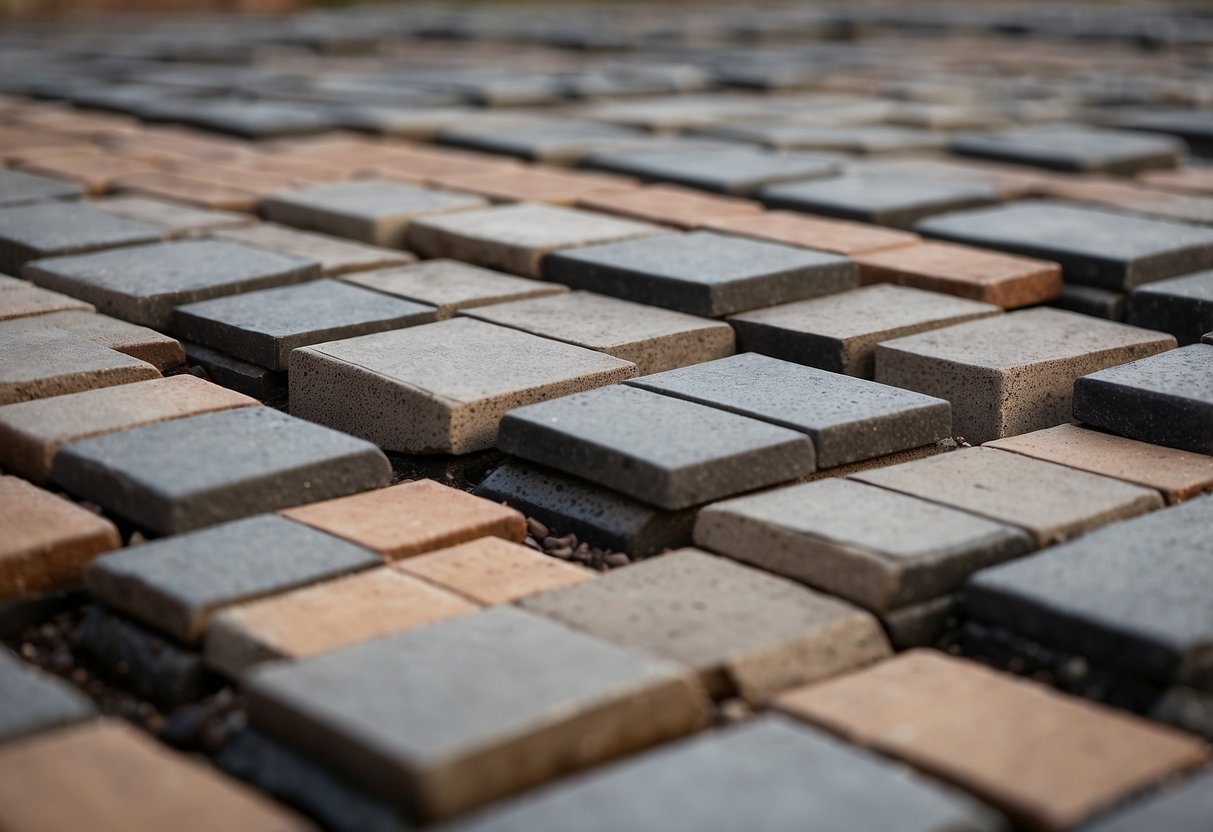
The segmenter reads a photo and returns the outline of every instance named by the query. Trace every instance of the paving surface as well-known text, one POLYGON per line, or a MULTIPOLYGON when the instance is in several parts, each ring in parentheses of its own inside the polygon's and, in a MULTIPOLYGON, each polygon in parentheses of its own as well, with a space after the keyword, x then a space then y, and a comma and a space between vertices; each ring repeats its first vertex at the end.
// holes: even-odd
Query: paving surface
POLYGON ((679 5, 331 3, 175 0, 146 15, 15 21, 0 32, 0 828, 184 830, 787 832, 904 829, 925 832, 1209 832, 1213 770, 1213 16, 1198 3, 679 5))

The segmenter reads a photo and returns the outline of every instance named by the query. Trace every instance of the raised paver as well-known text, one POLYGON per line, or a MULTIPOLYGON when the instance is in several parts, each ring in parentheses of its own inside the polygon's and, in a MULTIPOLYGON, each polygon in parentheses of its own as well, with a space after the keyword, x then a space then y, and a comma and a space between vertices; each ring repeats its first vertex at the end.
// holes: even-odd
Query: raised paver
POLYGON ((446 257, 529 277, 542 277, 542 263, 549 253, 561 249, 581 247, 666 233, 668 229, 653 224, 618 218, 599 213, 534 203, 524 203, 419 220, 410 225, 406 240, 407 247, 427 257, 446 257))
POLYGON ((495 537, 485 537, 469 542, 403 560, 396 568, 404 572, 456 593, 480 604, 491 605, 513 602, 537 593, 558 589, 588 580, 595 575, 590 570, 546 555, 525 546, 495 537))
POLYGON ((551 254, 545 264, 546 277, 572 287, 706 317, 713 317, 838 292, 858 285, 857 266, 848 258, 786 245, 701 231, 580 248, 551 254))
POLYGON ((1175 341, 1168 335, 1061 310, 1037 308, 885 341, 876 346, 876 381, 941 397, 953 403, 953 430, 974 444, 1069 422, 1074 380, 1094 371, 1169 350, 1175 341))
POLYGON ((89 202, 91 206, 115 215, 160 227, 168 239, 193 236, 219 230, 254 224, 258 221, 253 215, 238 212, 203 209, 167 200, 136 196, 114 196, 89 202))
POLYGON ((0 288, 0 321, 36 316, 70 310, 94 312, 92 305, 66 295, 37 287, 27 282, 14 280, 14 285, 5 285, 0 288))
POLYGON ((83 189, 78 185, 55 178, 46 177, 15 170, 0 170, 0 205, 5 207, 56 200, 72 200, 80 198, 83 194, 83 189))
POLYGON ((1176 167, 1187 149, 1183 141, 1173 137, 1128 130, 1117 130, 1073 124, 1046 124, 1027 126, 1005 132, 962 135, 954 138, 950 145, 952 151, 964 155, 1032 165, 1055 170, 1133 174, 1147 169, 1176 167))
POLYGON ((766 211, 759 215, 741 215, 709 219, 701 225, 707 229, 852 256, 861 254, 902 248, 916 244, 920 239, 917 234, 844 220, 830 219, 786 211, 766 211))
POLYGON ((301 660, 369 640, 420 627, 479 610, 481 606, 471 600, 417 578, 387 568, 371 570, 231 607, 215 615, 207 636, 205 651, 208 666, 234 679, 260 662, 284 659, 301 660))
POLYGON ((1199 342, 1205 333, 1213 329, 1213 269, 1188 275, 1159 281, 1139 287, 1132 292, 1129 302, 1128 322, 1146 328, 1168 332, 1176 337, 1180 346, 1199 342))
POLYGON ((1123 291, 1148 282, 1213 267, 1213 230, 1061 203, 1035 202, 952 214, 928 219, 914 228, 925 235, 1060 262, 1066 281, 1123 291))
POLYGON ((816 179, 838 173, 840 157, 833 154, 793 153, 782 154, 744 146, 720 146, 701 149, 677 148, 638 149, 614 153, 596 153, 588 160, 591 166, 652 181, 666 181, 704 190, 739 195, 752 195, 765 185, 780 182, 816 179))
POLYGON ((402 248, 407 226, 416 218, 480 208, 486 204, 482 198, 471 195, 423 189, 399 183, 377 180, 361 180, 318 186, 277 194, 261 202, 261 210, 266 219, 283 224, 322 232, 391 248, 402 248))
POLYGON ((458 318, 406 329, 315 345, 294 351, 291 357, 290 390, 291 413, 369 439, 385 449, 415 453, 465 453, 493 446, 501 417, 512 408, 622 380, 635 374, 635 365, 614 357, 515 330, 465 318, 458 318))
POLYGON ((1174 832, 1203 832, 1208 826, 1208 819, 1213 816, 1213 772, 1205 772, 1172 784, 1114 811, 1085 828, 1083 832, 1136 832, 1149 829, 1165 829, 1174 832))
POLYGON ((273 514, 257 516, 131 547, 94 559, 84 573, 86 589, 102 602, 185 644, 199 644, 217 610, 382 564, 382 558, 373 551, 273 514))
POLYGON ((1203 342, 1105 369, 1080 377, 1074 384, 1074 417, 1085 422, 1123 436, 1202 454, 1213 454, 1213 346, 1203 342))
POLYGON ((1200 765, 1209 758, 1207 745, 1197 738, 1129 715, 1057 693, 1037 683, 1022 680, 935 651, 914 650, 854 674, 787 693, 777 699, 778 707, 815 725, 896 758, 973 793, 1008 813, 1019 824, 1049 830, 1068 829, 1096 812, 1178 772, 1200 765))
POLYGON ((931 444, 951 435, 950 405, 942 400, 753 353, 745 354, 630 380, 629 385, 748 416, 808 434, 815 448, 819 470, 931 444))
POLYGON ((24 319, 0 323, 0 405, 4 405, 161 377, 160 372, 152 365, 103 346, 67 331, 35 321, 32 325, 24 319))
POLYGON ((81 255, 42 259, 26 266, 26 275, 35 283, 91 302, 102 312, 127 321, 164 330, 169 328, 174 306, 245 292, 302 282, 320 277, 321 271, 318 263, 230 242, 214 240, 182 240, 81 255))
POLYGON ((440 258, 405 266, 342 275, 341 279, 345 282, 408 300, 434 306, 438 320, 449 318, 458 310, 560 294, 568 291, 566 286, 506 274, 453 260, 440 258))
POLYGON ((192 416, 73 442, 62 447, 53 460, 52 479, 67 490, 88 499, 146 529, 159 534, 173 534, 273 510, 384 486, 390 480, 390 465, 381 452, 369 443, 264 407, 249 407, 192 416))
POLYGON ((443 818, 552 778, 695 731, 704 724, 704 700, 693 674, 676 664, 588 636, 534 614, 506 606, 367 642, 297 663, 256 671, 244 679, 253 722, 422 818, 443 818))
POLYGON ((90 718, 96 713, 91 701, 82 693, 67 683, 37 669, 23 661, 6 648, 0 648, 0 748, 8 742, 90 718))
POLYGON ((1004 451, 978 447, 852 475, 854 479, 957 508, 1026 529, 1041 546, 1071 537, 1114 521, 1124 519, 1162 507, 1163 501, 1156 491, 1090 473, 1004 451))
POLYGON ((925 242, 918 245, 856 256, 862 284, 889 283, 945 293, 995 304, 1006 309, 1035 305, 1058 297, 1062 289, 1061 267, 1056 263, 954 244, 937 242, 925 242))
POLYGON ((502 419, 498 445, 503 451, 619 491, 660 508, 676 510, 806 475, 816 469, 812 442, 801 433, 728 412, 633 387, 614 385, 513 410, 502 419))
POLYGON ((413 262, 417 259, 410 253, 356 242, 328 235, 299 230, 274 223, 261 223, 256 225, 211 231, 213 237, 318 262, 325 275, 333 276, 349 272, 403 265, 413 262))
POLYGON ((1213 458, 1206 455, 1160 446, 1070 424, 1055 427, 988 442, 986 446, 1056 463, 1153 488, 1161 492, 1168 503, 1177 503, 1213 488, 1213 458))
POLYGON ((906 832, 992 832, 1003 827, 1001 818, 974 801, 869 753, 777 715, 764 715, 748 723, 676 743, 595 772, 572 782, 559 784, 493 808, 452 828, 461 832, 561 832, 574 817, 581 832, 603 832, 649 828, 656 818, 665 828, 709 832, 745 829, 755 832, 783 832, 789 829, 897 829, 906 832))
POLYGON ((73 254, 109 248, 156 242, 163 236, 162 230, 156 226, 115 216, 80 202, 60 201, 0 208, 0 273, 19 274, 23 264, 39 258, 73 254))
POLYGON ((151 329, 104 315, 81 311, 71 310, 40 315, 30 324, 39 326, 50 325, 137 359, 150 363, 162 372, 183 365, 186 359, 183 348, 177 340, 151 329))
POLYGON ((417 480, 374 491, 299 507, 282 512, 286 517, 372 549, 388 560, 405 558, 487 536, 521 543, 526 534, 525 519, 518 511, 429 480, 417 480))
POLYGON ((151 832, 170 828, 182 832, 198 832, 218 828, 247 830, 251 832, 306 832, 316 827, 236 780, 216 772, 213 768, 169 749, 120 719, 105 718, 15 742, 0 749, 0 825, 12 832, 36 832, 40 830, 86 828, 100 832, 151 832), (121 795, 130 795, 135 788, 137 799, 115 799, 121 795))
POLYGON ((739 696, 756 704, 777 691, 851 670, 889 655, 889 648, 876 620, 866 612, 778 577, 693 549, 680 549, 584 583, 524 599, 520 605, 601 638, 693 666, 713 697, 739 696))
POLYGON ((162 421, 214 411, 257 404, 256 400, 189 375, 178 375, 36 400, 0 406, 0 466, 37 484, 45 484, 50 478, 52 460, 59 447, 69 442, 162 421))
POLYGON ((651 185, 623 191, 597 192, 585 195, 577 201, 578 207, 619 215, 639 220, 665 224, 687 229, 696 229, 711 219, 739 215, 757 215, 763 212, 761 204, 750 200, 712 194, 678 186, 651 185))
POLYGON ((734 348, 734 332, 729 324, 587 292, 573 292, 486 306, 463 312, 466 316, 602 352, 634 363, 639 374, 653 373, 732 355, 734 348))
POLYGON ((876 285, 732 315, 728 319, 738 334, 738 348, 838 373, 866 379, 874 378, 877 344, 912 334, 950 326, 967 321, 999 315, 1001 310, 996 305, 903 286, 876 285))
POLYGON ((761 200, 771 208, 794 210, 904 229, 908 229, 921 219, 936 214, 987 205, 1000 201, 1001 195, 995 187, 981 182, 958 180, 848 175, 824 180, 768 185, 761 190, 761 200))
POLYGON ((829 592, 880 614, 928 601, 959 589, 966 577, 979 569, 1027 554, 1036 544, 1023 530, 920 499, 851 480, 829 479, 770 490, 709 505, 698 513, 693 537, 698 546, 829 592))

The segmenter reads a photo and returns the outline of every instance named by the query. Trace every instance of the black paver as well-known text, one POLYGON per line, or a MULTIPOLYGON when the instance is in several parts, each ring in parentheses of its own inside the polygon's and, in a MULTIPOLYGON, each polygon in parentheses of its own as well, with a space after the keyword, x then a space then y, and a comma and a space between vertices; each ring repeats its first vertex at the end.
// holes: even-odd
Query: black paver
POLYGON ((92 717, 96 711, 88 698, 67 683, 33 667, 5 648, 0 648, 0 748, 4 743, 92 717))
POLYGON ((1198 343, 1203 335, 1213 329, 1213 269, 1156 282, 1135 289, 1129 300, 1128 322, 1146 328, 1168 332, 1175 335, 1180 345, 1198 343))

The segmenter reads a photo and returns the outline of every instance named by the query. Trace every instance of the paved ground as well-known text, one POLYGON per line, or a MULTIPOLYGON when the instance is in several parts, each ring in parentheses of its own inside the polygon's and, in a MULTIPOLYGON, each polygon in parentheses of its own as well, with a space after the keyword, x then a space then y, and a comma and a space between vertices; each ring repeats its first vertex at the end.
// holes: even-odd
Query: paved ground
POLYGON ((1209 832, 1213 825, 1213 350, 1213 17, 1200 5, 850 5, 746 7, 376 5, 278 18, 103 18, 0 32, 0 827, 17 832, 54 829, 619 830, 1045 830, 1209 832))

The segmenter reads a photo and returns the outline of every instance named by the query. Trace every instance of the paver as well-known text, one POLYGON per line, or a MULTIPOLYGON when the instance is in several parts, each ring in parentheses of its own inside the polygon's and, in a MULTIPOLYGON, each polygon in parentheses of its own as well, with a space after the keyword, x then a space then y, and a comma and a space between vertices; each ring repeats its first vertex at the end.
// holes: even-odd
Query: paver
POLYGON ((1048 545, 1112 522, 1161 508, 1164 502, 1156 491, 1087 472, 990 448, 975 448, 852 475, 854 479, 946 505, 1028 530, 1039 545, 1048 545))
POLYGON ((780 244, 700 231, 560 251, 549 256, 544 266, 547 278, 580 289, 706 317, 715 317, 840 291, 857 286, 857 269, 850 259, 780 244))
POLYGON ((806 721, 905 762, 971 792, 1007 812, 1019 824, 1049 830, 1067 829, 1106 807, 1172 775, 1197 766, 1208 759, 1208 747, 1198 738, 1054 692, 1034 682, 1019 680, 973 663, 928 650, 914 650, 848 676, 788 692, 776 700, 779 708, 806 721))
POLYGON ((0 273, 19 274, 23 265, 34 259, 156 242, 164 235, 157 226, 115 216, 80 202, 59 201, 0 208, 0 273))
POLYGON ((361 180, 313 187, 275 195, 262 202, 261 210, 267 219, 287 225, 318 231, 390 248, 403 247, 407 225, 416 218, 480 208, 485 205, 485 200, 471 195, 423 189, 404 184, 379 180, 361 180))
POLYGON ((761 199, 768 207, 801 211, 844 219, 868 222, 900 229, 910 229, 921 219, 936 214, 987 205, 1000 201, 1000 194, 994 187, 980 182, 956 180, 848 175, 822 180, 769 185, 760 190, 761 199))
POLYGON ((753 353, 745 354, 630 380, 628 385, 718 408, 809 434, 815 449, 819 470, 931 444, 951 435, 950 407, 942 400, 753 353))
POLYGON ((480 604, 491 605, 514 602, 531 595, 572 585, 591 579, 595 573, 580 566, 562 561, 513 542, 494 537, 483 538, 403 560, 396 568, 403 572, 458 594, 480 604))
POLYGON ((573 292, 479 307, 461 314, 477 319, 602 352, 636 364, 638 374, 648 374, 732 355, 734 347, 733 330, 728 324, 587 292, 573 292))
POLYGON ((1180 346, 1199 342, 1205 333, 1213 329, 1213 269, 1155 282, 1139 287, 1132 292, 1129 303, 1128 322, 1146 328, 1168 332, 1177 337, 1180 346))
POLYGON ((883 615, 903 607, 929 601, 959 589, 966 577, 984 567, 1022 556, 1036 547, 1026 531, 951 508, 848 479, 828 479, 776 489, 715 503, 699 511, 693 536, 698 546, 826 591, 883 615))
POLYGON ((946 134, 937 132, 883 124, 849 124, 793 123, 749 123, 727 124, 703 129, 705 134, 756 143, 776 150, 823 151, 865 155, 891 155, 928 152, 944 148, 947 143, 946 134))
POLYGON ((490 447, 495 443, 499 421, 508 409, 562 395, 620 381, 636 373, 633 364, 604 354, 503 327, 459 317, 417 327, 314 345, 294 351, 291 357, 291 413, 366 438, 387 449, 415 453, 466 453, 490 447))
POLYGON ((174 306, 255 290, 298 283, 318 278, 322 274, 318 263, 234 243, 215 240, 182 240, 95 253, 38 260, 26 267, 26 274, 34 283, 89 301, 102 312, 127 321, 163 330, 169 327, 174 306))
POLYGON ((327 235, 299 230, 273 223, 262 223, 257 225, 217 230, 210 233, 217 239, 231 241, 319 263, 325 275, 334 276, 348 272, 402 265, 414 262, 416 258, 409 253, 365 244, 327 235))
POLYGON ((0 170, 0 205, 5 207, 24 204, 58 200, 72 200, 80 198, 83 194, 83 189, 78 185, 58 179, 15 170, 0 170))
POLYGON ((206 233, 216 230, 251 225, 257 222, 256 218, 248 214, 229 211, 203 209, 163 199, 122 195, 91 201, 91 206, 115 215, 161 227, 168 238, 188 237, 206 233))
POLYGON ((378 553, 270 513, 126 548, 92 561, 84 574, 85 586, 94 597, 151 628, 167 634, 185 644, 199 644, 215 614, 221 609, 382 564, 378 553))
POLYGON ((704 722, 704 700, 693 675, 676 664, 582 634, 539 616, 506 606, 367 642, 294 664, 258 670, 245 679, 252 722, 423 818, 442 818, 560 775, 697 730, 704 722))
POLYGON ((316 827, 240 783, 167 748, 118 718, 107 718, 29 738, 0 748, 0 824, 13 832, 87 827, 98 832, 141 832, 169 828, 187 832, 198 832, 219 827, 257 832, 305 832, 316 827), (137 789, 137 799, 117 800, 118 795, 129 795, 137 789))
POLYGON ((521 543, 525 535, 525 520, 518 511, 429 480, 418 480, 358 495, 321 502, 284 511, 284 516, 369 548, 389 560, 398 560, 483 537, 490 536, 521 543))
POLYGON ((230 607, 216 614, 207 635, 205 653, 208 666, 234 679, 260 662, 284 659, 301 660, 362 642, 420 627, 479 610, 480 605, 443 588, 387 568, 367 571, 230 607))
POLYGON ((712 194, 672 185, 650 185, 633 189, 590 193, 576 200, 578 207, 626 217, 637 220, 659 223, 693 230, 711 219, 731 217, 737 215, 760 215, 763 210, 761 204, 747 199, 712 194))
POLYGON ((506 274, 453 260, 439 258, 401 267, 381 269, 342 275, 342 281, 408 300, 434 306, 438 320, 449 318, 458 310, 560 294, 569 291, 565 286, 506 274))
POLYGON ((1056 263, 949 243, 925 242, 911 247, 857 255, 862 284, 888 283, 935 291, 992 303, 1007 309, 1034 305, 1057 298, 1062 290, 1061 268, 1056 263))
POLYGON ((41 288, 25 282, 15 281, 18 285, 3 288, 0 292, 0 321, 37 316, 56 312, 73 310, 87 312, 95 311, 92 305, 60 293, 41 288))
POLYGON ((455 125, 439 130, 437 136, 439 142, 488 152, 520 157, 529 160, 568 164, 574 164, 588 154, 635 144, 646 135, 641 130, 589 121, 563 120, 538 121, 528 120, 512 125, 477 124, 474 120, 466 126, 455 125))
POLYGON ((1032 202, 933 217, 915 225, 915 230, 928 236, 1055 261, 1061 264, 1066 281, 1122 292, 1148 282, 1213 267, 1213 230, 1184 224, 1144 218, 1065 203, 1032 202))
POLYGON ((262 366, 231 357, 219 351, 188 342, 182 342, 183 347, 190 367, 202 371, 206 378, 225 387, 262 401, 285 402, 288 388, 287 373, 282 371, 274 371, 262 366))
POLYGON ((1137 177, 1138 181, 1150 187, 1162 190, 1199 195, 1207 195, 1213 192, 1213 172, 1206 167, 1186 167, 1173 170, 1159 170, 1144 172, 1137 177))
POLYGON ((69 501, 12 476, 0 476, 0 520, 6 532, 0 545, 0 598, 9 599, 54 590, 77 583, 84 565, 96 555, 121 546, 121 538, 111 522, 69 501))
POLYGON ((1069 422, 1074 379, 1092 372, 1165 351, 1175 345, 1170 335, 1059 310, 1040 308, 1018 311, 986 320, 973 321, 880 343, 876 349, 876 381, 945 398, 953 403, 953 429, 971 442, 982 442, 1069 422))
POLYGON ((181 344, 175 339, 144 327, 104 315, 73 310, 39 315, 35 322, 38 326, 50 325, 132 357, 149 363, 162 372, 184 365, 185 355, 181 344))
POLYGON ((903 286, 875 285, 792 303, 786 303, 730 316, 728 320, 737 332, 739 350, 755 352, 837 373, 868 379, 874 377, 878 344, 905 336, 1001 314, 1000 307, 991 304, 903 286))
POLYGON ((951 150, 960 154, 1033 165, 1038 167, 1071 171, 1101 171, 1110 173, 1133 174, 1147 169, 1176 167, 1186 150, 1184 142, 1174 137, 1070 124, 1046 124, 1028 126, 1005 132, 962 135, 952 139, 951 150))
POLYGON ((575 817, 584 832, 642 829, 657 819, 669 828, 718 832, 743 828, 761 832, 779 832, 790 828, 841 829, 851 824, 864 829, 898 829, 913 832, 987 832, 1002 828, 1001 818, 968 797, 888 763, 877 756, 777 715, 764 715, 748 723, 676 743, 602 769, 572 782, 558 784, 500 805, 453 827, 458 832, 559 832, 575 817))
POLYGON ((532 203, 523 203, 418 220, 410 224, 405 242, 407 248, 429 258, 449 258, 528 277, 541 277, 543 260, 553 251, 663 234, 668 230, 660 226, 576 209, 532 203))
POLYGON ((489 172, 459 173, 433 177, 429 180, 436 186, 476 194, 496 202, 540 202, 570 206, 588 194, 628 191, 638 189, 639 183, 629 177, 593 171, 559 169, 543 167, 519 167, 489 172))
POLYGON ((1125 320, 1128 300, 1128 293, 1071 283, 1065 283, 1057 299, 1049 304, 1054 307, 1121 323, 1125 320))
POLYGON ((1208 818, 1213 816, 1213 772, 1205 772, 1165 786, 1156 793, 1147 795, 1123 807, 1111 810, 1107 815, 1084 828, 1087 832, 1131 832, 1144 829, 1167 829, 1176 832, 1199 832, 1207 826, 1208 818))
POLYGON ((652 181, 665 181, 705 190, 737 195, 753 195, 762 187, 771 183, 815 179, 838 173, 840 157, 833 154, 794 153, 780 154, 742 146, 692 150, 688 148, 672 149, 650 149, 640 148, 614 153, 596 153, 588 160, 591 166, 652 181))
POLYGON ((38 322, 32 325, 19 319, 0 323, 0 406, 9 404, 161 377, 159 371, 152 365, 103 346, 54 326, 45 326, 38 322))
POLYGON ((175 418, 258 404, 255 400, 189 375, 179 375, 75 393, 0 406, 0 466, 37 484, 44 484, 49 480, 53 458, 58 448, 69 442, 175 418))
POLYGON ((1191 344, 1175 350, 1095 372, 1077 379, 1074 384, 1074 416, 1084 422, 1127 437, 1203 454, 1213 454, 1213 344, 1191 344))
POLYGON ((904 248, 919 243, 918 234, 843 220, 831 219, 787 211, 767 211, 757 215, 741 215, 707 219, 701 226, 706 229, 853 256, 873 252, 904 248))
POLYGON ((155 172, 128 175, 116 180, 115 187, 122 194, 182 203, 195 207, 211 210, 253 212, 262 200, 262 195, 251 189, 241 188, 171 172, 155 172))
POLYGON ((90 718, 96 713, 91 701, 83 694, 62 680, 36 669, 5 648, 0 648, 0 742, 0 749, 6 743, 90 718))
POLYGON ((390 478, 390 466, 383 454, 371 444, 261 406, 196 415, 73 442, 61 447, 54 459, 51 478, 70 492, 93 501, 140 527, 158 534, 174 534, 263 512, 384 486, 390 478))
MULTIPOLYGON (((123 176, 155 171, 156 167, 146 162, 108 154, 83 154, 79 155, 53 156, 24 163, 23 168, 30 173, 78 185, 89 194, 98 195, 106 193, 117 179, 123 176)), ((0 188, 5 187, 0 180, 0 188)))
POLYGON ((816 470, 813 443, 802 433, 717 409, 636 388, 614 385, 509 411, 501 423, 498 445, 503 451, 603 485, 660 508, 678 510, 726 496, 794 479, 816 470))
POLYGON ((739 696, 756 704, 777 691, 854 669, 888 655, 889 647, 875 619, 866 612, 778 577, 693 549, 680 549, 575 586, 536 595, 518 602, 527 610, 540 613, 595 636, 692 666, 713 697, 739 696))

